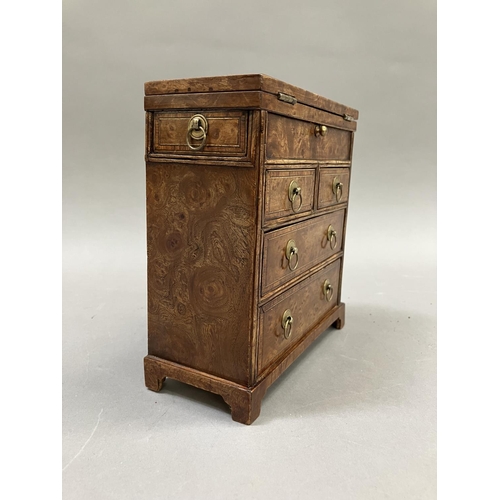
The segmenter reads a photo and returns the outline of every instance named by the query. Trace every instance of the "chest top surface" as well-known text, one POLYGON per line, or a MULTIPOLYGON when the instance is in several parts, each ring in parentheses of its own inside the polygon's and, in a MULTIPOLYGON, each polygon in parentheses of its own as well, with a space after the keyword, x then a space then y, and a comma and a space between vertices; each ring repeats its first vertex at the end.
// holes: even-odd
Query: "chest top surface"
POLYGON ((280 100, 289 104, 300 104, 338 115, 343 117, 347 116, 350 121, 356 121, 360 113, 355 109, 301 88, 263 74, 251 74, 247 75, 235 75, 181 79, 151 81, 144 84, 145 96, 157 96, 173 94, 196 94, 220 92, 264 93, 276 95, 280 100))

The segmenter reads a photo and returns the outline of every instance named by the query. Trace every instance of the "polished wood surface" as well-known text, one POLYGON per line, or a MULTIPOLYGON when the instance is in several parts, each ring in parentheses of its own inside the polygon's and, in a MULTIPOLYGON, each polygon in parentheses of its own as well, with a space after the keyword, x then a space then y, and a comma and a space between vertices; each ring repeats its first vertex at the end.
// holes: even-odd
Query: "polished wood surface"
POLYGON ((261 108, 274 114, 286 116, 300 120, 318 124, 322 124, 330 127, 334 127, 341 130, 355 131, 357 127, 357 122, 346 120, 340 115, 318 109, 299 103, 291 106, 281 101, 274 94, 261 93, 260 98, 260 104, 261 108))
POLYGON ((175 112, 164 112, 154 113, 153 152, 173 152, 177 153, 184 152, 197 155, 207 155, 242 156, 246 154, 247 148, 247 134, 248 112, 242 111, 204 112, 204 116, 209 120, 210 127, 205 146, 197 152, 190 149, 186 142, 187 128, 193 113, 186 111, 179 111, 175 112))
POLYGON ((147 164, 147 183, 148 302, 149 354, 186 365, 240 383, 249 383, 248 337, 252 324, 252 296, 253 268, 256 255, 256 170, 167 164, 147 164))
POLYGON ((237 422, 249 425, 255 421, 260 414, 262 400, 267 390, 285 371, 324 331, 330 325, 337 329, 343 328, 345 321, 345 304, 341 303, 315 325, 309 332, 296 342, 293 349, 285 356, 280 358, 261 373, 255 385, 251 387, 239 385, 221 378, 215 377, 194 369, 150 355, 144 357, 145 379, 145 384, 148 389, 157 392, 161 391, 165 378, 171 378, 213 393, 220 395, 230 407, 232 419, 237 422))
POLYGON ((356 110, 263 75, 234 76, 152 82, 145 84, 148 283, 148 354, 144 360, 146 387, 159 392, 166 376, 221 395, 230 407, 234 421, 250 424, 259 416, 262 399, 267 389, 328 326, 344 327, 345 307, 340 301, 349 180, 356 110), (190 150, 185 141, 189 120, 195 113, 204 115, 209 125, 206 144, 197 151, 190 150), (338 174, 346 189, 341 200, 333 202, 334 192, 326 186, 338 174), (285 247, 294 239, 300 258, 295 270, 290 269, 285 247), (290 338, 284 338, 283 314, 289 308, 294 320, 290 338), (301 206, 291 204, 289 190, 292 180, 300 186, 301 206), (294 105, 279 99, 278 92, 290 93, 297 101, 294 105), (326 126, 322 135, 315 132, 320 125, 326 126), (335 230, 336 242, 327 240, 335 230))
POLYGON ((241 92, 222 92, 155 95, 145 96, 144 101, 145 109, 149 111, 161 111, 167 109, 229 109, 227 108, 266 110, 278 115, 282 115, 317 124, 321 124, 341 130, 356 131, 357 122, 344 119, 341 115, 311 107, 300 103, 291 105, 278 99, 277 94, 270 94, 258 91, 243 91, 241 92))
POLYGON ((313 327, 316 322, 324 316, 337 305, 340 268, 340 258, 331 264, 264 305, 261 309, 261 329, 262 333, 261 352, 259 358, 259 372, 265 368, 283 352, 288 349, 292 349, 294 344, 313 327), (292 332, 289 338, 285 338, 282 322, 283 312, 290 310, 293 320, 292 332), (331 295, 325 296, 324 287, 325 280, 329 280, 332 287, 331 295))
POLYGON ((294 96, 298 102, 311 107, 337 114, 341 116, 345 114, 352 116, 354 120, 358 120, 358 110, 336 102, 314 93, 263 74, 250 74, 248 75, 233 75, 225 76, 153 81, 145 83, 145 95, 179 94, 192 93, 219 92, 252 91, 261 91, 275 95, 280 92, 294 96))
POLYGON ((318 208, 330 207, 342 203, 348 202, 349 192, 350 168, 321 168, 319 175, 318 208), (336 183, 342 183, 341 197, 339 198, 335 189, 334 188, 336 183))
POLYGON ((290 216, 305 215, 313 209, 315 181, 315 169, 298 169, 294 171, 268 170, 266 174, 265 205, 265 211, 264 216, 266 221, 283 217, 290 216), (302 204, 298 198, 293 200, 293 207, 289 195, 289 186, 294 180, 301 189, 301 194, 302 204))
POLYGON ((269 113, 269 123, 266 152, 269 159, 284 158, 306 160, 335 160, 350 161, 352 132, 327 127, 326 135, 315 136, 315 129, 318 124, 288 118, 269 113))
POLYGON ((264 237, 262 260, 263 264, 261 293, 264 295, 281 284, 297 279, 318 263, 325 261, 342 250, 343 232, 345 210, 339 210, 322 216, 267 233, 264 237), (294 241, 298 251, 298 258, 295 270, 296 257, 292 257, 292 263, 286 256, 286 250, 287 244, 290 240, 294 241), (330 225, 335 232, 330 242, 328 238, 328 230, 330 225))

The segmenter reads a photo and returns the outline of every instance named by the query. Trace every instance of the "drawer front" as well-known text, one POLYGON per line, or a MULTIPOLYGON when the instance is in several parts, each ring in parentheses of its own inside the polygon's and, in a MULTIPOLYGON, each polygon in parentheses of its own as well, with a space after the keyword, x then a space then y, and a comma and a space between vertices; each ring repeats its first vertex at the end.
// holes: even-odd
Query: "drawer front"
POLYGON ((310 220, 270 232, 264 235, 262 282, 262 296, 290 280, 296 278, 316 265, 342 250, 345 210, 339 210, 310 220))
POLYGON ((312 211, 314 198, 315 174, 314 169, 291 171, 269 170, 266 173, 265 212, 264 217, 266 221, 294 215, 303 215, 312 211))
POLYGON ((263 370, 310 331, 322 318, 338 304, 338 293, 340 274, 340 258, 323 269, 266 304, 261 309, 260 319, 261 333, 261 344, 259 372, 263 370))
POLYGON ((337 204, 347 202, 349 191, 350 168, 320 168, 320 177, 318 197, 318 208, 323 208, 336 205, 337 204))
POLYGON ((154 112, 152 153, 168 153, 178 155, 192 154, 197 155, 232 156, 245 156, 247 151, 248 133, 248 113, 244 111, 225 111, 221 112, 211 111, 202 112, 190 111, 175 111, 171 112, 154 112), (203 117, 196 121, 195 116, 203 117))
POLYGON ((325 160, 351 161, 351 153, 352 132, 331 127, 324 128, 322 135, 316 131, 317 124, 272 114, 269 114, 266 152, 268 159, 325 160))

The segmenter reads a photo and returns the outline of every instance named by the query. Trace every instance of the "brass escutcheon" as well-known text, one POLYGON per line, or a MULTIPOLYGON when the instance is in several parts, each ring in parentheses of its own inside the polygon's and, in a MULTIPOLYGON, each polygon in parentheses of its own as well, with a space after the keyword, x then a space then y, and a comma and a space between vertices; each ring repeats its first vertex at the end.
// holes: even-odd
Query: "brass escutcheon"
POLYGON ((340 202, 342 198, 343 194, 343 184, 338 177, 335 177, 332 184, 332 188, 334 195, 335 193, 336 201, 340 202))
POLYGON ((186 140, 188 147, 192 150, 198 150, 202 149, 205 145, 207 139, 208 129, 208 121, 204 116, 200 114, 196 114, 190 118, 187 131, 186 140), (197 141, 202 141, 200 144, 194 145, 191 143, 191 139, 197 141))
POLYGON ((333 288, 329 280, 327 279, 326 279, 323 284, 323 292, 325 296, 327 301, 331 301, 333 297, 333 288))
POLYGON ((337 244, 337 233, 334 229, 332 225, 329 225, 327 231, 327 238, 330 244, 331 249, 333 250, 336 248, 337 244), (332 245, 333 241, 334 243, 332 247, 332 245))
POLYGON ((286 258, 288 261, 288 266, 291 271, 293 271, 297 269, 299 262, 299 252, 294 240, 289 240, 286 247, 285 254, 286 258), (295 264, 296 265, 292 266, 292 261, 294 257, 295 255, 295 264))
POLYGON ((316 137, 321 136, 325 136, 327 132, 328 128, 324 125, 316 125, 315 128, 315 135, 316 137))
POLYGON ((291 203, 292 208, 293 212, 297 213, 300 209, 302 205, 303 200, 301 192, 301 188, 295 180, 290 183, 288 191, 288 197, 291 203), (299 199, 299 203, 297 207, 296 207, 295 199, 299 199))
POLYGON ((284 338, 287 339, 289 338, 292 332, 293 318, 289 309, 288 309, 283 313, 282 320, 282 327, 284 330, 284 338))

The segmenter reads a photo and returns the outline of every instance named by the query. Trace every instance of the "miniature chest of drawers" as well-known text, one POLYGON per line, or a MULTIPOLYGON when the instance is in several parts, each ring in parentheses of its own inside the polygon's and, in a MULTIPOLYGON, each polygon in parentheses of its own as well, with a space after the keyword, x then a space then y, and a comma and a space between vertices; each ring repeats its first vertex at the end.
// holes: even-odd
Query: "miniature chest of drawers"
POLYGON ((148 354, 144 359, 146 387, 159 392, 166 376, 220 395, 230 406, 233 420, 250 425, 258 416, 265 391, 327 327, 343 328, 346 307, 340 299, 353 144, 358 111, 262 74, 149 82, 145 84, 148 287, 148 354))

